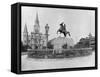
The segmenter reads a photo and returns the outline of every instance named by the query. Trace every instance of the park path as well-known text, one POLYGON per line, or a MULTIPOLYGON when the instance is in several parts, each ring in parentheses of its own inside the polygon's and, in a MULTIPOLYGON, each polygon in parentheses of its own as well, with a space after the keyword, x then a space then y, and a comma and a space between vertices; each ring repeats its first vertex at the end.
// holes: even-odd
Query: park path
POLYGON ((29 70, 37 70, 50 69, 65 68, 72 68, 76 67, 74 68, 79 67, 90 67, 95 66, 95 55, 94 51, 91 55, 82 57, 71 58, 57 59, 38 59, 28 58, 27 55, 22 55, 21 58, 22 63, 21 61, 22 71, 26 70, 24 71, 29 70))

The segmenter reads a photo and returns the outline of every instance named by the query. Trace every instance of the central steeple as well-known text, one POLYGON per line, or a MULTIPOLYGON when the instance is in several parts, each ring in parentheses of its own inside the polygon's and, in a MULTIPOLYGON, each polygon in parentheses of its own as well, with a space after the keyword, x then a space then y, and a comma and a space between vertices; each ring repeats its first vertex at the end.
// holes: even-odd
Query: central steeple
POLYGON ((34 31, 35 33, 39 33, 40 29, 39 21, 38 14, 39 13, 36 13, 36 17, 34 27, 34 31))
POLYGON ((35 24, 39 24, 38 13, 36 13, 36 17, 35 24))

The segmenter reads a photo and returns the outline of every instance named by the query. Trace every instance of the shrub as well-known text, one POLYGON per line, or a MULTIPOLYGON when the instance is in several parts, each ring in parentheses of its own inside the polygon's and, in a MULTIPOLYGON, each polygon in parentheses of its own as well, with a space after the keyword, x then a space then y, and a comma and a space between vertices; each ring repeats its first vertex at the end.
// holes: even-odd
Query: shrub
POLYGON ((26 49, 30 49, 32 48, 28 45, 23 45, 22 41, 21 44, 21 50, 22 52, 26 52, 28 50, 26 49))
POLYGON ((48 42, 47 45, 48 50, 49 49, 53 49, 55 47, 50 43, 52 42, 48 42))
POLYGON ((67 49, 67 44, 65 44, 61 47, 64 49, 67 49))

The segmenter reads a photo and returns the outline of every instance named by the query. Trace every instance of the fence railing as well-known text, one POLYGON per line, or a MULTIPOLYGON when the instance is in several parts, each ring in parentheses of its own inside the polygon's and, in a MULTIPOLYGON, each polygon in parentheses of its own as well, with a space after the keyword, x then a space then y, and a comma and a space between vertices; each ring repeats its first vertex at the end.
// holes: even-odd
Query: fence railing
POLYGON ((88 50, 89 50, 89 51, 93 49, 91 48, 79 48, 75 49, 77 48, 73 48, 71 49, 28 49, 27 51, 31 52, 36 51, 40 52, 45 51, 49 51, 47 52, 52 51, 56 51, 60 50, 61 51, 67 51, 65 52, 70 51, 74 51, 85 50, 83 51, 88 50))
POLYGON ((28 54, 27 52, 28 56, 28 57, 35 58, 63 58, 72 57, 83 56, 90 55, 92 52, 92 48, 80 48, 78 49, 60 49, 60 53, 59 54, 59 50, 55 49, 37 49, 31 50, 33 49, 28 50, 28 54))

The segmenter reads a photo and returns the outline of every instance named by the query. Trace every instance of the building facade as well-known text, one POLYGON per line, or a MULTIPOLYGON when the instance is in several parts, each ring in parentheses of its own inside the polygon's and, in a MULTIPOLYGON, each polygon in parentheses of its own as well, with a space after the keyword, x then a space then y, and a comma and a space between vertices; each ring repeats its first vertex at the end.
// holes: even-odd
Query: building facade
POLYGON ((46 30, 44 34, 43 35, 40 31, 40 26, 39 21, 38 14, 37 12, 34 26, 33 32, 32 30, 31 34, 28 34, 28 31, 26 23, 25 26, 23 34, 23 43, 24 45, 28 45, 33 49, 40 49, 44 47, 47 47, 48 37, 48 33, 46 27, 50 27, 47 25, 45 26, 45 30, 46 30))
POLYGON ((91 32, 89 35, 90 43, 89 41, 90 48, 91 46, 94 50, 95 48, 95 38, 96 37, 92 36, 91 32))
POLYGON ((88 37, 84 38, 81 38, 78 43, 73 47, 78 48, 83 48, 90 47, 94 49, 95 47, 95 36, 91 36, 93 35, 90 33, 89 33, 88 37))

